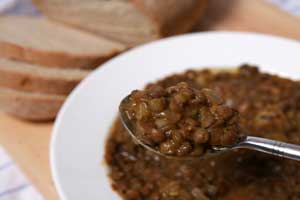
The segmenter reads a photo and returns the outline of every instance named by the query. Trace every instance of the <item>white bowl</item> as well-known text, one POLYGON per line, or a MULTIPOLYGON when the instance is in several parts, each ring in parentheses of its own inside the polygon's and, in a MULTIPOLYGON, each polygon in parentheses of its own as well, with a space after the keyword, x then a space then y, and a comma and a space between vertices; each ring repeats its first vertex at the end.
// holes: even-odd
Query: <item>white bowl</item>
POLYGON ((105 140, 117 112, 118 105, 121 99, 134 89, 141 88, 147 83, 175 72, 181 72, 190 68, 200 69, 204 67, 228 67, 237 66, 243 63, 249 63, 259 65, 262 70, 293 78, 300 78, 300 61, 299 57, 300 49, 298 42, 272 36, 248 33, 220 32, 205 32, 185 35, 157 41, 128 51, 104 64, 81 83, 68 98, 59 114, 54 127, 51 145, 51 165, 53 178, 61 199, 66 200, 115 200, 122 199, 110 188, 110 182, 106 174, 106 168, 103 160, 105 140))

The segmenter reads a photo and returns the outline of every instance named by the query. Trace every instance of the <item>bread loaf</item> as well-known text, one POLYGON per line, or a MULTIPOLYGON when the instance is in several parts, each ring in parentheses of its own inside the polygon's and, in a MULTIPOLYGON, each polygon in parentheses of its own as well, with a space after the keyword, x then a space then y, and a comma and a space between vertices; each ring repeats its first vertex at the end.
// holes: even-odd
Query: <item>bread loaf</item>
POLYGON ((72 25, 121 42, 130 47, 156 39, 166 36, 182 33, 191 29, 193 25, 197 22, 203 13, 208 0, 94 0, 90 1, 74 0, 53 0, 49 1, 41 0, 33 0, 33 3, 37 6, 40 11, 51 18, 64 23, 72 25))

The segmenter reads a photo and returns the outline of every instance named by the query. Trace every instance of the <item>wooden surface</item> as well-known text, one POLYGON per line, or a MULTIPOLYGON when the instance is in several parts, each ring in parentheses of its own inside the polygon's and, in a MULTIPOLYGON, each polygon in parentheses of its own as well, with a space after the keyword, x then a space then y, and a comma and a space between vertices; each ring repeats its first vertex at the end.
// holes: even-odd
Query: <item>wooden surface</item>
POLYGON ((52 129, 52 123, 31 123, 14 118, 3 113, 0 113, 0 142, 10 154, 25 173, 36 186, 41 193, 50 200, 58 199, 58 197, 53 186, 50 174, 50 169, 48 153, 51 129, 52 129))
MULTIPOLYGON (((300 19, 293 17, 261 0, 210 0, 209 8, 204 20, 197 26, 196 30, 230 30, 247 31, 267 33, 284 36, 295 39, 300 39, 300 19)), ((52 127, 52 123, 31 123, 19 120, 4 114, 0 112, 0 142, 3 145, 25 173, 36 186, 46 199, 53 200, 58 199, 50 176, 49 157, 49 141, 52 127)))
POLYGON ((196 30, 220 30, 243 31, 257 32, 264 33, 286 37, 299 40, 300 38, 300 28, 299 24, 300 22, 299 18, 291 15, 268 3, 264 0, 211 0, 208 9, 207 14, 202 22, 197 26, 196 30))

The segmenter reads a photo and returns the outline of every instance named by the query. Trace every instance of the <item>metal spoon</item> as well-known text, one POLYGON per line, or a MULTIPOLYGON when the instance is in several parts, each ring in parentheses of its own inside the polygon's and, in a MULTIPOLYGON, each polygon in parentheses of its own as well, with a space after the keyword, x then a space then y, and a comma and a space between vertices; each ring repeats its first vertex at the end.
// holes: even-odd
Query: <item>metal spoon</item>
MULTIPOLYGON (((249 136, 245 136, 238 141, 235 145, 231 146, 227 146, 221 147, 219 146, 213 147, 213 151, 205 154, 201 159, 213 156, 218 153, 222 153, 229 150, 236 149, 242 149, 240 148, 254 150, 262 152, 276 156, 300 161, 300 145, 291 144, 278 141, 274 140, 257 137, 249 136)), ((170 156, 163 154, 136 137, 136 134, 134 134, 134 125, 130 119, 129 119, 127 114, 124 108, 125 103, 129 100, 129 96, 126 96, 121 102, 119 106, 119 110, 120 116, 122 123, 134 140, 141 145, 147 149, 164 157, 173 158, 177 159, 181 157, 170 156)), ((184 157, 184 159, 188 158, 189 159, 196 157, 184 157)))

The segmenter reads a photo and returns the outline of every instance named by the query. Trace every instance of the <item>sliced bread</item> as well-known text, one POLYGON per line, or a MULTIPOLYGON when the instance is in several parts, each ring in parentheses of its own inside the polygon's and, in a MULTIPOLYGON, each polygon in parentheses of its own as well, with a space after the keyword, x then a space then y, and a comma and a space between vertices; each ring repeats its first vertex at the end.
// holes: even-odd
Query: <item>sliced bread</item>
POLYGON ((83 1, 81 0, 53 0, 49 1, 41 0, 32 0, 41 12, 53 19, 96 33, 121 42, 131 47, 143 43, 165 36, 186 32, 191 29, 198 19, 203 13, 207 0, 108 0, 83 1))
POLYGON ((65 96, 53 95, 34 93, 23 92, 4 88, 0 88, 0 109, 3 111, 20 118, 28 120, 36 121, 40 121, 51 120, 55 118, 59 110, 65 99, 65 96))
POLYGON ((103 62, 115 55, 121 52, 125 49, 124 45, 107 39, 102 37, 98 37, 86 32, 68 27, 51 21, 44 18, 25 16, 2 16, 0 19, 0 56, 3 57, 16 59, 46 66, 68 68, 80 68, 91 69, 97 67, 103 62))
POLYGON ((69 94, 76 85, 83 79, 87 76, 90 71, 89 70, 69 69, 61 69, 47 68, 39 65, 31 64, 14 60, 4 59, 6 58, 0 58, 0 87, 5 87, 13 89, 31 92, 35 92, 53 94, 65 95, 69 94))

